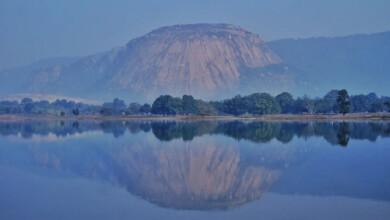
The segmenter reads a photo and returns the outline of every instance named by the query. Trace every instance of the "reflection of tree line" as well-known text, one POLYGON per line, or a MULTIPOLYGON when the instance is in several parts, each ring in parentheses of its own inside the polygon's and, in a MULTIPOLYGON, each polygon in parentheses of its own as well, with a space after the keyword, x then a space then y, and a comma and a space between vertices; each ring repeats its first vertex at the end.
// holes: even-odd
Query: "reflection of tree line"
POLYGON ((357 139, 374 141, 379 137, 390 137, 390 123, 378 122, 248 122, 236 121, 224 122, 208 121, 186 122, 176 122, 172 121, 156 122, 145 121, 143 122, 123 122, 119 121, 91 122, 70 122, 31 122, 20 123, 14 122, 0 123, 0 134, 4 136, 21 134, 22 137, 28 138, 35 134, 42 135, 54 134, 58 137, 63 137, 89 131, 102 131, 105 133, 113 134, 115 138, 124 135, 127 131, 131 133, 146 132, 152 131, 155 137, 162 141, 169 141, 175 139, 182 139, 187 142, 198 136, 209 134, 220 134, 228 136, 238 140, 247 140, 258 143, 265 143, 275 139, 283 143, 288 143, 295 137, 299 138, 322 137, 330 143, 336 145, 347 146, 350 139, 357 139))
MULTIPOLYGON (((19 134, 28 139, 33 134, 44 135, 50 133, 62 136, 94 130, 106 132, 118 137, 126 133, 152 132, 161 142, 150 141, 146 138, 135 138, 130 141, 98 141, 86 144, 75 142, 65 147, 63 145, 43 144, 38 147, 26 147, 21 161, 15 159, 14 163, 30 161, 35 165, 55 170, 59 172, 64 171, 91 179, 103 180, 124 187, 131 193, 160 206, 178 209, 225 209, 239 206, 258 199, 285 176, 289 168, 301 163, 309 156, 308 152, 316 150, 312 147, 292 145, 287 147, 283 145, 255 145, 239 144, 219 138, 208 139, 195 137, 205 135, 224 135, 240 140, 247 140, 259 143, 275 140, 286 143, 291 141, 294 137, 305 138, 316 136, 323 137, 330 143, 344 145, 348 144, 349 137, 375 141, 378 136, 390 136, 390 123, 317 123, 295 122, 291 123, 267 122, 215 122, 208 121, 186 122, 106 122, 20 123, 0 123, 0 135, 19 134), (185 141, 170 141, 178 138, 185 141)), ((359 194, 353 190, 352 195, 359 194)), ((8 146, 2 146, 4 150, 8 146)))
POLYGON ((0 135, 4 136, 15 135, 19 135, 22 137, 27 139, 32 137, 34 135, 39 135, 46 136, 50 134, 53 134, 58 137, 64 137, 91 131, 101 131, 105 133, 111 134, 115 137, 119 137, 123 135, 128 131, 132 133, 137 133, 141 131, 148 132, 151 130, 150 123, 132 123, 114 122, 106 121, 108 122, 79 121, 57 121, 53 122, 41 121, 35 121, 31 122, 0 122, 0 135))
POLYGON ((176 138, 181 138, 184 140, 190 140, 196 136, 200 136, 204 134, 222 134, 238 140, 247 140, 258 143, 265 143, 275 139, 280 142, 284 143, 288 143, 295 137, 299 138, 322 137, 331 144, 336 145, 347 146, 350 139, 357 139, 375 141, 379 137, 390 137, 390 124, 377 122, 368 123, 364 122, 332 122, 292 122, 288 123, 278 122, 252 122, 248 123, 237 121, 232 122, 222 122, 218 123, 212 122, 200 122, 203 123, 208 123, 208 126, 200 126, 196 124, 188 123, 164 123, 156 125, 152 125, 152 129, 155 136, 161 140, 170 140, 176 138))

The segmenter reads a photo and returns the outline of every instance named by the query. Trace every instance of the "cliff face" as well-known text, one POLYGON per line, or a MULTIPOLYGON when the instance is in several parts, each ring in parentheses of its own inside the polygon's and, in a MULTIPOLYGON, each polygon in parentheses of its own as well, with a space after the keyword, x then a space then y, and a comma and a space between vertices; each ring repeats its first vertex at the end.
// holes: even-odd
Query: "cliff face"
POLYGON ((281 59, 268 48, 260 37, 241 28, 230 25, 220 24, 195 24, 193 25, 180 25, 160 28, 141 37, 130 41, 126 46, 114 49, 108 52, 83 58, 69 65, 43 69, 32 75, 30 89, 37 92, 67 94, 72 93, 96 96, 121 96, 150 100, 161 94, 168 94, 177 95, 190 94, 202 98, 215 98, 222 95, 234 95, 239 93, 242 88, 252 87, 257 91, 266 91, 279 86, 281 90, 293 84, 293 78, 286 74, 263 68, 281 65, 281 59))
POLYGON ((49 59, 26 66, 0 72, 0 97, 23 93, 28 93, 76 97, 106 101, 115 97, 119 97, 134 101, 152 101, 156 96, 169 93, 175 95, 191 94, 200 98, 214 99, 255 92, 267 92, 275 94, 284 91, 291 92, 295 95, 308 94, 312 96, 321 96, 330 90, 337 88, 344 88, 356 93, 376 92, 387 95, 390 91, 388 83, 390 79, 390 66, 388 61, 390 56, 390 32, 342 37, 328 38, 290 39, 264 43, 257 35, 235 26, 220 24, 198 24, 194 25, 180 25, 161 28, 133 40, 126 45, 103 53, 82 57, 49 59))
POLYGON ((279 58, 269 50, 258 36, 242 29, 227 25, 183 25, 163 28, 156 30, 143 37, 130 42, 127 46, 123 55, 123 62, 121 70, 113 77, 110 83, 114 85, 119 85, 123 88, 129 88, 147 93, 151 88, 153 94, 162 92, 180 95, 184 93, 203 96, 207 94, 225 90, 237 89, 239 85, 241 67, 257 68, 280 62, 279 58))

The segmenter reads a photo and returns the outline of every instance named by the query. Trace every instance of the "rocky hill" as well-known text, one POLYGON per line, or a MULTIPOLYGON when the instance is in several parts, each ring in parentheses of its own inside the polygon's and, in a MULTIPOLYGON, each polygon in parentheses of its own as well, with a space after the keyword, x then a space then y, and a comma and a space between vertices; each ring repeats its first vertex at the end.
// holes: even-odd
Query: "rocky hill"
MULTIPOLYGON (((235 26, 223 24, 195 24, 191 25, 180 25, 165 27, 155 30, 143 36, 132 40, 125 46, 103 53, 80 58, 73 62, 45 67, 21 73, 23 80, 13 84, 17 92, 24 92, 76 96, 86 98, 108 99, 116 96, 138 100, 151 100, 161 94, 181 95, 190 94, 202 98, 217 98, 257 91, 278 92, 284 90, 291 91, 296 89, 297 82, 296 77, 274 52, 270 50, 261 38, 257 35, 235 26)), ((18 74, 1 74, 13 77, 18 74)))
POLYGON ((320 96, 333 89, 344 88, 355 94, 374 92, 387 96, 390 92, 388 84, 390 67, 388 60, 390 56, 390 32, 365 35, 355 35, 343 37, 325 38, 289 39, 270 42, 264 42, 258 35, 235 26, 224 24, 193 24, 163 27, 128 42, 125 46, 116 48, 106 52, 78 58, 57 58, 44 60, 28 66, 0 72, 0 97, 8 97, 17 94, 33 94, 75 97, 91 100, 104 101, 117 97, 123 98, 129 101, 150 101, 162 94, 169 94, 177 96, 188 94, 205 99, 218 99, 255 92, 268 92, 274 94, 285 91, 298 95, 320 96))

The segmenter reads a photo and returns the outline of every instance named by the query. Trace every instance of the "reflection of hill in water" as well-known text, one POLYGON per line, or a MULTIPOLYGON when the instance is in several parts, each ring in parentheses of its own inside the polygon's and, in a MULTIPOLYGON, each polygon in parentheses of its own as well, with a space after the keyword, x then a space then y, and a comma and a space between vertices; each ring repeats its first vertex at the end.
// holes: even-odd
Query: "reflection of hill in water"
POLYGON ((128 190, 148 200, 161 206, 188 209, 220 209, 240 205, 259 198, 280 175, 280 170, 264 166, 254 166, 243 162, 239 151, 236 147, 230 146, 216 146, 212 144, 197 145, 200 143, 188 143, 184 146, 144 147, 122 148, 118 151, 114 153, 117 165, 121 170, 121 182, 127 185, 128 190))
POLYGON ((112 146, 101 146, 55 147, 51 146, 26 148, 25 152, 30 158, 32 164, 41 166, 60 172, 70 172, 87 178, 107 181, 113 184, 123 186, 131 193, 160 206, 178 209, 225 209, 238 206, 260 198, 280 176, 287 163, 294 160, 295 150, 290 148, 277 148, 267 147, 258 149, 250 148, 244 150, 233 142, 197 139, 191 142, 151 142, 140 140, 131 143, 112 146))
MULTIPOLYGON (((388 137, 390 133, 389 123, 276 123, 254 122, 249 123, 237 122, 199 122, 193 123, 159 122, 155 123, 147 122, 106 122, 102 123, 86 122, 66 122, 50 123, 39 122, 35 123, 0 123, 0 135, 20 134, 24 138, 30 138, 34 135, 43 135, 54 134, 60 137, 64 137, 89 131, 102 131, 119 137, 127 132, 136 133, 148 132, 158 139, 138 138, 126 138, 100 142, 92 138, 96 142, 70 142, 74 145, 40 144, 32 147, 25 141, 23 147, 15 148, 0 146, 0 163, 5 162, 10 165, 31 167, 36 165, 58 171, 58 173, 68 172, 91 179, 101 180, 124 187, 131 193, 160 206, 181 209, 224 209, 238 206, 257 199, 272 186, 284 193, 296 192, 314 194, 330 187, 332 194, 343 195, 348 191, 349 196, 356 197, 389 199, 388 194, 381 197, 374 189, 366 190, 364 195, 358 192, 374 185, 369 183, 347 190, 342 188, 338 190, 336 186, 344 186, 343 177, 347 176, 357 182, 366 183, 361 174, 371 174, 373 169, 378 168, 374 163, 364 164, 371 168, 357 170, 346 167, 343 172, 338 172, 338 167, 344 167, 342 159, 335 164, 334 158, 324 167, 319 163, 310 170, 305 170, 294 178, 289 175, 294 167, 313 155, 308 152, 317 150, 312 147, 278 144, 253 144, 231 140, 248 140, 255 143, 266 143, 272 140, 286 144, 296 138, 322 137, 330 143, 346 146, 350 139, 363 139, 374 141, 379 137, 388 137), (325 179, 322 185, 314 181, 313 186, 303 186, 302 182, 310 183, 312 177, 318 176, 317 170, 322 167, 332 178, 337 174, 335 185, 331 184, 325 179), (228 136, 232 138, 214 137, 218 135, 228 136), (4 149, 8 149, 7 157, 2 157, 5 153, 4 149), (286 184, 295 179, 295 185, 286 184), (358 175, 351 175, 352 171, 358 175)), ((375 173, 369 178, 375 180, 375 173)))

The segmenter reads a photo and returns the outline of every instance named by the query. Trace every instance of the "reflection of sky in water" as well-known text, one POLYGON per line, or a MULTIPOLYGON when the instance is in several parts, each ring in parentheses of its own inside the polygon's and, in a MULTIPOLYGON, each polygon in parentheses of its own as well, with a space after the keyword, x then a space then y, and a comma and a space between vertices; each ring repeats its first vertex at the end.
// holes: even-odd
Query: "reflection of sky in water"
POLYGON ((387 219, 390 215, 390 177, 388 173, 390 153, 387 124, 369 125, 370 129, 361 129, 363 125, 348 125, 341 138, 350 137, 346 146, 338 145, 337 133, 342 126, 317 126, 313 135, 289 134, 280 131, 281 124, 268 126, 268 124, 243 126, 207 123, 182 129, 181 125, 166 127, 160 126, 158 131, 150 129, 138 130, 136 125, 128 125, 124 132, 114 126, 103 130, 94 126, 58 137, 51 132, 44 135, 41 129, 38 133, 22 137, 18 133, 0 136, 0 219, 112 219, 137 217, 144 219, 256 219, 260 218, 289 219, 327 219, 332 218, 355 219, 387 219), (363 132, 357 132, 350 127, 358 127, 363 132), (281 132, 290 138, 280 137, 281 132), (122 135, 113 135, 112 130, 122 135))
POLYGON ((103 134, 103 132, 95 131, 86 131, 82 133, 78 133, 67 136, 59 136, 53 133, 49 133, 45 135, 39 134, 35 134, 31 135, 28 139, 25 138, 20 134, 15 135, 7 137, 9 139, 13 141, 37 142, 54 142, 66 140, 71 139, 78 139, 95 137, 103 134))

